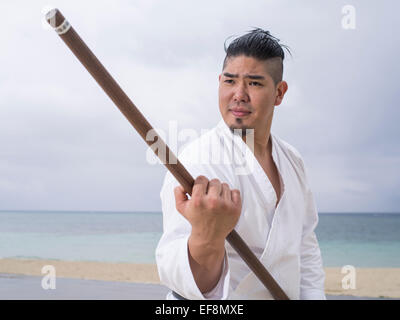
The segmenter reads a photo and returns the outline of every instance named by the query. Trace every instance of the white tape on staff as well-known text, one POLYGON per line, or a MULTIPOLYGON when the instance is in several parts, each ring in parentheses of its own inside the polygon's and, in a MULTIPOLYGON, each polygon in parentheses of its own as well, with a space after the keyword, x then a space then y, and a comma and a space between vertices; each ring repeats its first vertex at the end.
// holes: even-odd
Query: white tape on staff
POLYGON ((59 27, 55 28, 55 31, 60 35, 64 34, 65 33, 69 30, 71 26, 69 22, 65 19, 61 25, 59 27))

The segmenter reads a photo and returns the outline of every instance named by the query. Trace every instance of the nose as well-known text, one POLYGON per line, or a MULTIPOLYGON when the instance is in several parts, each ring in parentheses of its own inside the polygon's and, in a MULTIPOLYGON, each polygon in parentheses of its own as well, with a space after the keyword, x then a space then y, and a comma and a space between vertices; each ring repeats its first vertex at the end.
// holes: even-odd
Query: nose
POLYGON ((245 103, 249 102, 249 97, 246 90, 245 86, 242 84, 240 84, 236 86, 234 93, 233 99, 235 103, 245 102, 245 103))

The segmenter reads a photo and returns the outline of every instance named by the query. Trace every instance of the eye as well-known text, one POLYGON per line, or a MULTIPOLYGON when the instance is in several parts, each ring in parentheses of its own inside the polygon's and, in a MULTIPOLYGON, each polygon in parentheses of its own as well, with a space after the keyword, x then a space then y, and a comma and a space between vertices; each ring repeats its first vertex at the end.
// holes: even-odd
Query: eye
POLYGON ((234 82, 233 81, 232 79, 228 79, 223 82, 228 83, 230 84, 234 82))
POLYGON ((258 82, 254 81, 249 83, 252 84, 253 84, 257 86, 262 86, 262 84, 258 82))

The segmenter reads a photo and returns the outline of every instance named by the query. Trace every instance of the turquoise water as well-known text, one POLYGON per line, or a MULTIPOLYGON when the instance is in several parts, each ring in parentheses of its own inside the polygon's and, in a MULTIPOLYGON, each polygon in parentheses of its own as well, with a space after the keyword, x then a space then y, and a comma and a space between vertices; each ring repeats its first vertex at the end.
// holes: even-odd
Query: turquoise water
POLYGON ((51 259, 77 261, 135 262, 140 263, 155 263, 154 253, 162 231, 162 218, 160 213, 142 213, 138 212, 132 213, 110 212, 0 212, 0 257, 7 258, 22 258, 51 259))
MULTIPOLYGON (((154 253, 162 232, 162 218, 161 213, 155 212, 78 212, 0 211, 0 258, 27 258, 81 261, 129 262, 138 263, 155 263, 154 253)), ((328 267, 350 265, 357 267, 400 267, 400 214, 364 214, 360 213, 342 214, 327 214, 321 213, 319 224, 316 231, 319 240, 324 266, 328 267)))
POLYGON ((358 267, 400 267, 400 214, 390 214, 386 213, 372 214, 351 213, 347 214, 319 214, 320 218, 316 233, 319 240, 324 266, 343 266, 348 264, 358 267))

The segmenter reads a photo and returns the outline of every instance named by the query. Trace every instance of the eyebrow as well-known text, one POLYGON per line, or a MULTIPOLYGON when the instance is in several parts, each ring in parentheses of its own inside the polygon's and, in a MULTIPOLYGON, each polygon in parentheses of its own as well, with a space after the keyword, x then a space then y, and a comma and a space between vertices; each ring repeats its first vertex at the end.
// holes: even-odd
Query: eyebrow
MULTIPOLYGON (((260 79, 261 80, 265 80, 265 77, 260 75, 254 75, 246 74, 245 73, 244 78, 247 78, 256 80, 260 79)), ((224 76, 232 78, 237 78, 240 76, 237 74, 233 74, 225 72, 226 73, 223 73, 224 76)))

